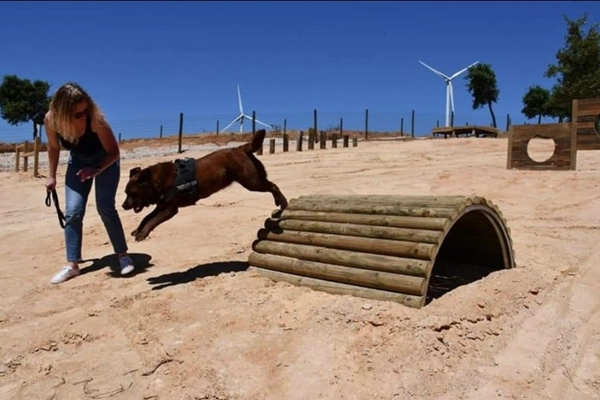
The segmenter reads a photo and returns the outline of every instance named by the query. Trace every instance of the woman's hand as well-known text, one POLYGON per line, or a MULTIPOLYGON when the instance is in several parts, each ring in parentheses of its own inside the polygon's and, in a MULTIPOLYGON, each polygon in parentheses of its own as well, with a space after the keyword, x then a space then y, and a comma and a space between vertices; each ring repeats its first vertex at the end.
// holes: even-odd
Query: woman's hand
POLYGON ((92 167, 85 167, 80 170, 76 174, 79 178, 81 182, 83 182, 87 180, 95 177, 98 173, 97 169, 92 167))
POLYGON ((45 186, 48 192, 49 192, 55 189, 56 185, 56 178, 54 177, 47 177, 45 182, 45 186))

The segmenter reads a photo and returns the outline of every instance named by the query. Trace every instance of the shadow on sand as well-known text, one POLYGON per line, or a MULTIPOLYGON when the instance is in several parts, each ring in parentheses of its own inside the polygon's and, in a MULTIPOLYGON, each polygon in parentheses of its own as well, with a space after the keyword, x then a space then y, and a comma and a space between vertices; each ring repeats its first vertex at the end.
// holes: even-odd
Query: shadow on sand
POLYGON ((183 272, 176 272, 148 278, 147 281, 152 285, 157 285, 152 288, 152 290, 159 290, 171 286, 188 283, 200 278, 204 278, 210 276, 216 276, 222 273, 233 272, 239 272, 246 271, 249 266, 248 262, 236 261, 225 261, 223 262, 216 262, 198 265, 183 272))
POLYGON ((129 278, 145 272, 146 270, 154 265, 150 261, 152 257, 150 255, 143 253, 129 253, 135 267, 134 271, 130 274, 126 276, 121 276, 119 268, 119 262, 115 253, 100 258, 88 259, 82 260, 81 264, 92 262, 92 264, 81 268, 80 270, 82 275, 89 273, 98 271, 106 267, 110 268, 110 275, 113 277, 118 277, 129 278))

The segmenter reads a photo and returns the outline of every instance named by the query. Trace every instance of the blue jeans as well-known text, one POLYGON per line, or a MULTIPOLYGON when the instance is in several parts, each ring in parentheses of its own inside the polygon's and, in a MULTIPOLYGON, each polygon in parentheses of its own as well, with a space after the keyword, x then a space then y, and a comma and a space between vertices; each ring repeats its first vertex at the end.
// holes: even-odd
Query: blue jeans
POLYGON ((66 245, 67 262, 78 262, 81 258, 83 221, 88 197, 92 186, 92 181, 95 181, 95 197, 98 211, 107 232, 115 253, 119 254, 127 251, 127 247, 123 227, 115 205, 115 198, 120 176, 120 164, 119 159, 93 179, 81 182, 76 174, 81 169, 90 165, 79 160, 75 157, 70 156, 66 172, 65 193, 65 226, 64 230, 66 245))

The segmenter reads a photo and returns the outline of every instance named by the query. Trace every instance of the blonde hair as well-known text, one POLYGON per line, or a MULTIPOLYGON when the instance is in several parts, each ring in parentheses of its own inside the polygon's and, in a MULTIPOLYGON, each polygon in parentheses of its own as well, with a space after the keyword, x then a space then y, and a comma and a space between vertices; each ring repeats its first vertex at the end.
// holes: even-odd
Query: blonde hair
POLYGON ((73 122, 77 104, 86 101, 88 105, 88 115, 93 122, 95 120, 104 123, 106 118, 100 108, 86 91, 78 84, 74 82, 67 82, 58 88, 51 100, 49 108, 53 125, 57 132, 65 139, 72 143, 76 143, 80 136, 80 132, 76 132, 73 122))

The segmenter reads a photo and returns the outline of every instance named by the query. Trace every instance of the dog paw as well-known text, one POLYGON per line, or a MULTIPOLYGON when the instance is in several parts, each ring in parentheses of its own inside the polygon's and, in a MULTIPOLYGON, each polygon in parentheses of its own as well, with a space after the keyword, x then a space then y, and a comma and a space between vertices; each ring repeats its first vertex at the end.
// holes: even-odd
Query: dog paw
POLYGON ((143 232, 138 232, 134 235, 135 237, 135 241, 139 242, 145 240, 147 238, 148 234, 143 232))
POLYGON ((131 232, 131 236, 135 236, 134 237, 137 235, 138 231, 138 229, 136 229, 131 232))
POLYGON ((286 199, 280 199, 280 200, 276 202, 276 205, 280 207, 281 210, 283 210, 288 207, 288 203, 286 199))

